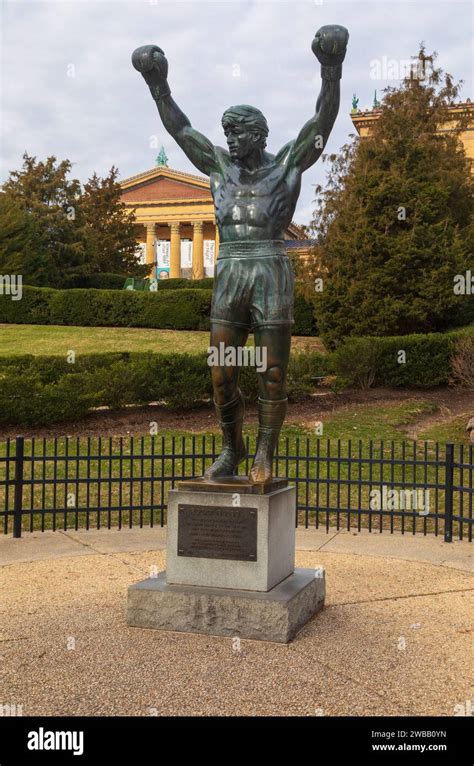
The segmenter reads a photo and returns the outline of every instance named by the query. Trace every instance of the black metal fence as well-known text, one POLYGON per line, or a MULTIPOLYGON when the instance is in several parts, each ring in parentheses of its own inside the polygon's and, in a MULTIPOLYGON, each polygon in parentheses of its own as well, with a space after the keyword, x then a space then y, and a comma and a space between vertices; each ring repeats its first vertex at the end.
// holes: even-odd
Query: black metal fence
MULTIPOLYGON (((18 438, 0 442, 0 523, 5 533, 18 537, 25 531, 66 529, 115 528, 166 524, 167 491, 179 480, 201 475, 219 453, 220 439, 213 436, 167 437, 60 437, 52 439, 18 438)), ((290 436, 281 440, 275 457, 275 475, 287 477, 297 488, 296 526, 367 530, 444 535, 445 542, 451 542, 454 536, 472 541, 473 509, 473 446, 433 443, 336 440, 290 436)), ((248 473, 255 447, 247 437, 248 458, 241 466, 241 473, 248 473)))

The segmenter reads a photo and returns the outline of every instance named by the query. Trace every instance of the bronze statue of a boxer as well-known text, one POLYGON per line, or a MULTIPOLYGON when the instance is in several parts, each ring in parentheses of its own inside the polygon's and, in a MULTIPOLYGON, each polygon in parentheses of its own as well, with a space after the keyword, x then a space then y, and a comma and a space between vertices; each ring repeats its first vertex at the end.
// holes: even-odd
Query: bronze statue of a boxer
MULTIPOLYGON (((244 347, 250 331, 254 331, 255 345, 267 349, 267 368, 259 373, 259 425, 256 455, 248 478, 253 484, 271 481, 273 456, 287 408, 286 381, 293 321, 293 270, 285 249, 283 233, 291 222, 300 191, 302 173, 315 163, 324 149, 339 109, 341 72, 349 35, 344 27, 332 25, 320 28, 312 43, 312 49, 321 64, 322 85, 314 114, 302 128, 297 138, 287 143, 275 156, 265 150, 268 127, 265 117, 257 108, 246 105, 233 106, 225 111, 221 120, 229 151, 213 144, 190 124, 189 120, 173 100, 167 78, 168 63, 162 50, 154 45, 141 46, 132 54, 133 65, 143 76, 149 87, 164 126, 198 170, 209 176, 220 240, 219 258, 216 265, 211 314, 211 347, 244 347)), ((245 453, 242 431, 244 404, 238 384, 239 367, 222 365, 212 367, 214 400, 223 435, 222 453, 205 473, 205 479, 218 480, 233 476, 245 453)))

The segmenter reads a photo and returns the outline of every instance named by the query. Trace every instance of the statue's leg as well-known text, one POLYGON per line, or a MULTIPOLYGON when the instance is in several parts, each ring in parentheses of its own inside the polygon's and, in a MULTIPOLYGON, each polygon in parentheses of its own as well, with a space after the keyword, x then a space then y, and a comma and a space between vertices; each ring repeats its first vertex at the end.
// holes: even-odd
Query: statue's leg
POLYGON ((258 415, 259 421, 256 456, 249 474, 249 479, 255 483, 269 481, 272 477, 272 465, 273 457, 287 409, 286 379, 289 359, 291 340, 291 322, 272 325, 260 325, 254 329, 256 347, 266 348, 266 369, 258 373, 259 385, 258 415))
MULTIPOLYGON (((223 449, 216 461, 206 470, 204 475, 206 479, 211 479, 235 475, 238 464, 245 458, 246 452, 242 436, 242 429, 244 414, 244 400, 238 385, 239 367, 230 365, 220 364, 211 366, 215 409, 223 434, 223 449)), ((219 350, 225 360, 225 350, 230 347, 234 348, 245 346, 248 336, 249 328, 239 325, 211 322, 211 334, 210 347, 219 350)))

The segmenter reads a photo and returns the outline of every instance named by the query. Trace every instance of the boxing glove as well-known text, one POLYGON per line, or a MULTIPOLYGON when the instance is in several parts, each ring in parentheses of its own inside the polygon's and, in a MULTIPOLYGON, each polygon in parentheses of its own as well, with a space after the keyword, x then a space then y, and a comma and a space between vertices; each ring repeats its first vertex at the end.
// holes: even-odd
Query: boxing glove
POLYGON ((347 29, 338 25, 327 25, 322 27, 317 31, 311 46, 314 54, 318 59, 322 65, 323 69, 326 67, 336 68, 341 66, 345 56, 347 44, 349 37, 347 29))
POLYGON ((162 49, 155 45, 147 45, 137 48, 132 55, 132 63, 135 69, 141 73, 148 85, 152 94, 155 99, 159 98, 170 93, 170 89, 167 81, 168 67, 168 63, 166 58, 162 49))

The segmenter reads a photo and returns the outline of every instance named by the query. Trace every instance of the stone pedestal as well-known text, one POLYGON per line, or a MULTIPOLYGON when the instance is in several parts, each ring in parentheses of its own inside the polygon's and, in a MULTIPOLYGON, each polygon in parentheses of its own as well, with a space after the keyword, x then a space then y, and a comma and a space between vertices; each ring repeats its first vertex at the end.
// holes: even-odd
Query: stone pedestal
POLYGON ((231 637, 236 637, 286 643, 291 640, 308 621, 324 606, 325 592, 324 571, 307 569, 296 569, 292 574, 268 592, 250 591, 167 584, 164 573, 129 587, 127 622, 131 626, 182 632, 190 632, 231 637))
POLYGON ((294 571, 295 549, 295 520, 296 488, 288 486, 265 495, 250 495, 242 493, 171 490, 168 497, 167 532, 167 559, 166 582, 170 584, 183 584, 219 588, 234 588, 238 590, 268 591, 288 576, 294 571))
POLYGON ((237 482, 226 486, 223 492, 219 486, 207 487, 203 484, 181 482, 180 487, 169 492, 167 523, 167 569, 157 577, 129 586, 127 624, 139 627, 286 642, 290 640, 312 616, 323 607, 325 596, 325 576, 323 570, 294 569, 296 487, 281 486, 281 480, 274 491, 256 493, 253 485, 237 482))

